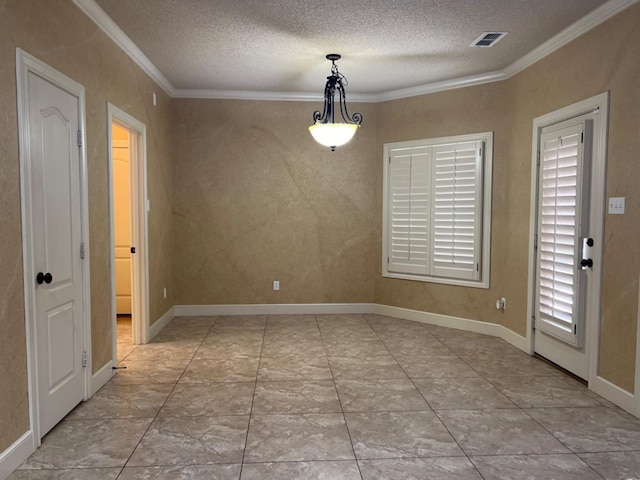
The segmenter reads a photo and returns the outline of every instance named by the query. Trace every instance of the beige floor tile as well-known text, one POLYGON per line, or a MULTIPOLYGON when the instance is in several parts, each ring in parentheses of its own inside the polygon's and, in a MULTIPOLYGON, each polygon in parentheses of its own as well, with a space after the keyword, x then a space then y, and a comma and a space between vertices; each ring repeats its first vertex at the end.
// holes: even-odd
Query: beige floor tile
POLYGON ((444 344, 435 339, 428 341, 412 338, 394 338, 389 340, 385 340, 384 343, 388 350, 395 356, 445 356, 453 354, 444 344))
POLYGON ((530 415, 573 451, 577 453, 635 450, 640 450, 640 427, 612 409, 605 407, 593 407, 591 408, 548 408, 526 410, 530 415))
POLYGON ((314 340, 299 340, 294 343, 294 342, 283 340, 274 340, 267 342, 265 342, 262 351, 262 356, 267 357, 321 357, 326 356, 325 348, 322 342, 318 339, 314 340))
POLYGON ((269 358, 265 357, 261 358, 259 367, 258 376, 258 381, 285 381, 308 380, 328 380, 332 379, 331 369, 325 356, 320 357, 299 357, 295 358, 283 357, 269 358))
POLYGON ((330 460, 351 460, 355 459, 344 419, 343 414, 306 414, 302 415, 252 415, 249 431, 244 462, 274 462, 297 461, 330 460))
POLYGON ((200 383, 223 382, 252 382, 256 380, 259 362, 259 358, 194 358, 188 366, 180 379, 179 383, 200 383))
POLYGON ((203 465, 181 466, 130 467, 125 467, 117 480, 215 480, 238 480, 240 476, 241 464, 232 464, 230 465, 203 465))
POLYGON ((242 459, 248 425, 249 416, 209 416, 205 417, 167 418, 156 418, 128 462, 127 466, 181 465, 201 465, 221 463, 223 464, 240 463, 242 459))
POLYGON ((102 468, 53 470, 19 470, 10 475, 7 480, 115 480, 122 469, 119 467, 117 468, 102 468))
POLYGON ((109 382, 109 384, 120 385, 140 384, 144 385, 165 383, 168 384, 175 384, 179 379, 191 360, 187 358, 177 359, 166 359, 150 361, 146 360, 129 360, 128 358, 120 362, 119 366, 127 368, 119 369, 109 382))
POLYGON ((488 377, 513 376, 554 376, 563 375, 560 371, 552 367, 543 361, 521 352, 514 354, 490 354, 461 356, 461 358, 475 370, 483 376, 488 377))
POLYGON ((442 458, 415 458, 372 460, 360 460, 359 464, 363 480, 424 480, 428 479, 441 480, 482 480, 480 474, 466 457, 446 457, 442 458))
POLYGON ((633 479, 634 477, 640 477, 640 451, 633 451, 629 452, 616 452, 592 453, 578 454, 579 457, 607 480, 633 479))
POLYGON ((345 417, 357 459, 450 456, 464 455, 462 451, 442 423, 432 411, 416 411, 414 412, 386 412, 346 413, 345 417))
POLYGON ((457 356, 449 355, 447 356, 395 356, 398 362, 410 378, 445 378, 468 377, 478 377, 481 375, 473 369, 465 362, 457 356))
POLYGON ((281 414, 304 413, 327 413, 342 412, 341 407, 333 381, 288 381, 286 382, 258 382, 255 391, 252 410, 252 414, 281 414))
POLYGON ((431 409, 410 380, 391 379, 389 380, 336 380, 336 386, 344 412, 391 411, 426 410, 431 409))
POLYGON ((254 464, 244 464, 242 471, 242 480, 274 480, 297 479, 332 480, 361 480, 357 463, 354 461, 319 461, 315 462, 286 462, 254 464))
POLYGON ((482 378, 435 378, 431 379, 414 379, 413 382, 432 408, 436 410, 443 409, 475 409, 498 408, 518 408, 514 403, 490 383, 482 378))
POLYGON ((569 454, 565 455, 537 455, 501 456, 471 457, 472 461, 486 480, 500 480, 504 479, 515 480, 545 479, 570 480, 601 480, 601 477, 575 455, 569 454))
POLYGON ((522 408, 567 407, 583 407, 602 406, 598 401, 586 393, 586 389, 581 388, 566 381, 561 377, 505 377, 497 378, 491 377, 487 379, 515 403, 522 408))
POLYGON ((437 411, 437 415, 467 455, 508 455, 558 453, 569 453, 568 449, 524 412, 518 409, 493 409, 491 410, 445 410, 437 411))
POLYGON ((372 357, 330 357, 329 361, 333 375, 335 379, 361 379, 365 380, 382 379, 406 379, 407 376, 403 370, 398 364, 395 359, 389 356, 376 356, 372 357))
POLYGON ((155 417, 172 390, 173 385, 162 384, 150 385, 116 385, 108 384, 103 387, 91 398, 87 402, 83 402, 72 411, 67 418, 75 420, 84 419, 130 418, 151 418, 155 417))
POLYGON ((159 413, 159 417, 186 417, 220 415, 244 415, 250 413, 255 385, 254 383, 214 383, 210 384, 177 384, 159 413))
POLYGON ((105 420, 66 420, 57 425, 52 431, 47 434, 38 450, 19 468, 23 469, 36 469, 114 467, 123 466, 151 423, 151 419, 107 419, 105 420))

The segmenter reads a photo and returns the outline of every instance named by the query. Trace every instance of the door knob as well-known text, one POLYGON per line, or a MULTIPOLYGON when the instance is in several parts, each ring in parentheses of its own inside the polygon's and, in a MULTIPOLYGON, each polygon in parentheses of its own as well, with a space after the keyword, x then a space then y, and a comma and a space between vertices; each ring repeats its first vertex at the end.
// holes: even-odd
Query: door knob
POLYGON ((581 261, 581 265, 583 268, 584 269, 593 267, 593 260, 589 258, 590 259, 582 259, 581 261))
POLYGON ((36 280, 39 285, 43 283, 49 284, 51 283, 53 279, 52 274, 48 272, 44 274, 40 271, 37 275, 36 280))

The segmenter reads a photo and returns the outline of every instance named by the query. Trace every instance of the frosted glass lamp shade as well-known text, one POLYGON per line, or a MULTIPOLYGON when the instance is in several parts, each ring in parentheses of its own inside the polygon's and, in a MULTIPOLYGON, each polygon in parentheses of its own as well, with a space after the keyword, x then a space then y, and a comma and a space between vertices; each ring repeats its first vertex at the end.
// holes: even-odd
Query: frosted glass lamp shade
POLYGON ((315 140, 323 146, 331 147, 333 149, 349 142, 353 137, 359 125, 355 124, 341 123, 316 123, 308 128, 309 130, 315 140))

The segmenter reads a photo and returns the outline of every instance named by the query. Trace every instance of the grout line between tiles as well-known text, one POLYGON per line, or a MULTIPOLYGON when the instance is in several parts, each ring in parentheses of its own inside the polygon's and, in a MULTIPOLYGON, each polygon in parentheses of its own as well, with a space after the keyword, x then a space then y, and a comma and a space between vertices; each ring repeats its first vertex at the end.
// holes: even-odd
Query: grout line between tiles
MULTIPOLYGON (((340 395, 336 385, 335 378, 331 364, 327 359, 327 363, 328 363, 334 387, 340 406, 343 419, 349 440, 351 445, 354 458, 358 471, 361 480, 363 479, 362 472, 358 458, 356 453, 354 444, 349 426, 347 421, 346 416, 340 395)), ((322 334, 316 315, 316 322, 322 339, 322 334)), ((324 338, 322 340, 324 345, 324 338)))
POLYGON ((265 316, 265 322, 263 331, 262 340, 260 351, 260 354, 258 358, 258 363, 256 371, 256 376, 254 384, 254 389, 251 403, 249 411, 249 416, 247 426, 247 431, 245 437, 243 452, 241 461, 240 466, 240 478, 242 478, 242 473, 244 468, 246 455, 248 446, 249 433, 251 425, 251 421, 253 417, 253 406, 255 402, 255 398, 257 389, 258 378, 264 345, 267 327, 268 320, 268 316, 265 316))

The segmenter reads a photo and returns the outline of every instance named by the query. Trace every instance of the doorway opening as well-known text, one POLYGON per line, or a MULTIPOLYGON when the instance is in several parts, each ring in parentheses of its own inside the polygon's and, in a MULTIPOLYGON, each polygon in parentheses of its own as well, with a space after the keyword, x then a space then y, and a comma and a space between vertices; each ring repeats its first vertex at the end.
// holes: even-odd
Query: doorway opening
POLYGON ((113 105, 108 105, 109 142, 109 160, 111 241, 112 307, 112 321, 113 355, 114 363, 121 363, 137 344, 147 343, 149 338, 148 299, 147 224, 145 126, 135 119, 113 105))
POLYGON ((112 130, 112 143, 111 147, 112 157, 113 187, 113 209, 115 277, 116 312, 116 336, 117 356, 118 362, 126 357, 134 348, 132 329, 132 266, 131 257, 133 253, 134 243, 132 239, 131 190, 131 134, 129 129, 114 121, 111 126, 112 130))

